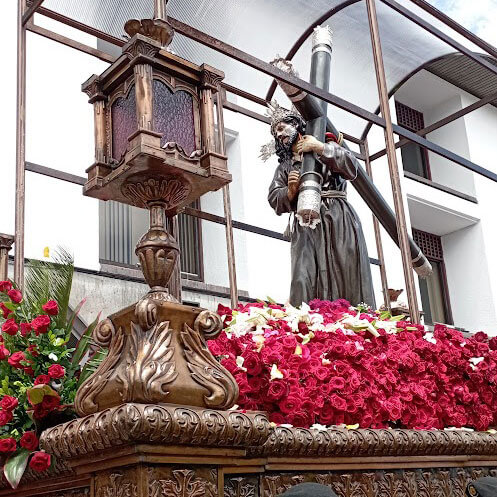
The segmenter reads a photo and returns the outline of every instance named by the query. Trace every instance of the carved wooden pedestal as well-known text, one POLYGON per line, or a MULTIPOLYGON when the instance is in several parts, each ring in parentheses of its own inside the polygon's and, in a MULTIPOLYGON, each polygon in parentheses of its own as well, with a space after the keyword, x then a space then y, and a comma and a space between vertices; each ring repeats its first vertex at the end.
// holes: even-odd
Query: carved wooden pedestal
POLYGON ((70 465, 75 474, 91 474, 90 492, 93 497, 218 497, 223 495, 223 473, 218 468, 243 465, 249 447, 262 445, 269 436, 270 428, 269 422, 263 414, 223 411, 166 405, 124 404, 53 428, 45 432, 41 443, 44 449, 70 465))
POLYGON ((288 488, 303 482, 316 482, 331 487, 339 497, 465 497, 465 488, 470 481, 485 476, 497 476, 497 436, 486 432, 391 430, 360 430, 332 429, 325 431, 271 427, 264 415, 164 405, 126 404, 55 427, 45 432, 41 440, 42 448, 56 457, 56 467, 42 474, 28 470, 20 488, 15 492, 0 485, 0 497, 187 497, 191 496, 224 497, 277 497, 288 488))

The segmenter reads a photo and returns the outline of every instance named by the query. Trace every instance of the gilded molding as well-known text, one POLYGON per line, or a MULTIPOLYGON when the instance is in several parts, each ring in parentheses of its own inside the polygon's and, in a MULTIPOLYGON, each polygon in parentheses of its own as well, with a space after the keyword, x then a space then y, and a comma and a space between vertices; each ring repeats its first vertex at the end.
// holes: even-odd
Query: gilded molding
POLYGON ((67 459, 86 455, 119 446, 138 443, 171 444, 210 447, 245 447, 262 445, 269 435, 270 425, 265 415, 260 413, 244 413, 236 411, 221 411, 169 405, 154 405, 130 403, 115 407, 47 429, 41 436, 40 447, 58 458, 67 459))
POLYGON ((447 455, 497 455, 497 435, 488 432, 448 431, 432 430, 434 431, 393 429, 360 429, 354 430, 340 429, 314 430, 299 428, 276 427, 272 432, 264 446, 260 448, 253 448, 253 455, 282 456, 335 457, 384 456, 447 455))
MULTIPOLYGON (((340 497, 464 497, 468 483, 483 476, 495 476, 496 470, 487 468, 475 467, 466 468, 447 468, 419 470, 404 470, 392 471, 382 470, 370 471, 303 473, 293 472, 289 473, 267 474, 261 476, 261 497, 277 497, 297 484, 307 482, 315 482, 329 487, 340 497)), ((238 496, 225 490, 225 497, 238 496)))

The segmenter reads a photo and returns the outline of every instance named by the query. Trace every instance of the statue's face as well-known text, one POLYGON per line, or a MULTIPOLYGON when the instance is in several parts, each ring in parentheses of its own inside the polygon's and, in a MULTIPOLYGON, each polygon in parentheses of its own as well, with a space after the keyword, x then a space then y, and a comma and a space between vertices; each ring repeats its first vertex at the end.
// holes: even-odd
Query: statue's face
POLYGON ((282 144, 285 149, 290 149, 297 137, 298 133, 297 128, 293 124, 281 121, 283 122, 278 123, 274 129, 274 134, 276 139, 282 144))

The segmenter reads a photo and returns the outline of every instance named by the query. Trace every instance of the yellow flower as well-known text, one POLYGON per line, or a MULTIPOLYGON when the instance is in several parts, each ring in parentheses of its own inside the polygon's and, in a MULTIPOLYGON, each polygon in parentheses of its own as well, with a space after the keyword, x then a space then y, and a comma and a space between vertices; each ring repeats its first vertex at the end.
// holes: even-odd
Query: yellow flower
POLYGON ((294 354, 300 356, 302 355, 302 347, 298 344, 297 344, 294 354))
POLYGON ((43 251, 43 256, 47 258, 51 257, 50 256, 50 251, 49 247, 45 247, 43 251))

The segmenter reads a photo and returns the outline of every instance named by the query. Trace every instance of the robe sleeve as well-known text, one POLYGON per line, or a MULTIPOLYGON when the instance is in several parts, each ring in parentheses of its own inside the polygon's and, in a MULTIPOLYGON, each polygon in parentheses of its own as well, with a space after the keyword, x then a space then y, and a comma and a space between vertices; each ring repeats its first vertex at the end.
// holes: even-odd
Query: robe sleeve
POLYGON ((275 172, 272 183, 270 184, 268 196, 268 202, 278 215, 294 211, 296 207, 296 199, 291 203, 288 197, 288 172, 283 164, 279 164, 275 172))
POLYGON ((353 153, 338 145, 330 142, 325 144, 323 152, 319 159, 334 172, 339 174, 344 178, 348 180, 354 180, 357 176, 357 171, 359 164, 353 153))

